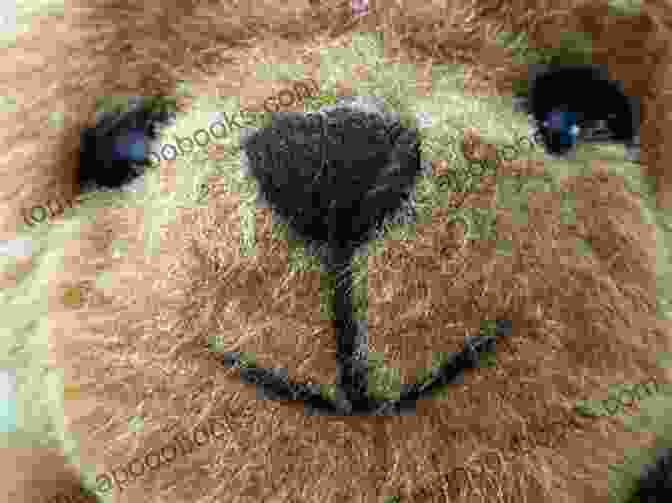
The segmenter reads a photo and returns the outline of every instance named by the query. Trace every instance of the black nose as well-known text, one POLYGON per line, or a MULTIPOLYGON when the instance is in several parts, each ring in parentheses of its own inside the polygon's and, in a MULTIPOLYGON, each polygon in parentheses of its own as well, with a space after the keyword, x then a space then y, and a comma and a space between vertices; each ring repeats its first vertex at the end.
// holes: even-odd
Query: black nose
POLYGON ((338 243, 345 247, 356 247, 368 239, 372 231, 404 206, 422 169, 419 147, 419 136, 416 130, 407 129, 396 123, 392 127, 376 115, 355 110, 337 109, 323 120, 316 116, 279 115, 270 126, 248 136, 242 144, 248 159, 248 171, 257 180, 263 199, 305 239, 319 244, 338 243))

